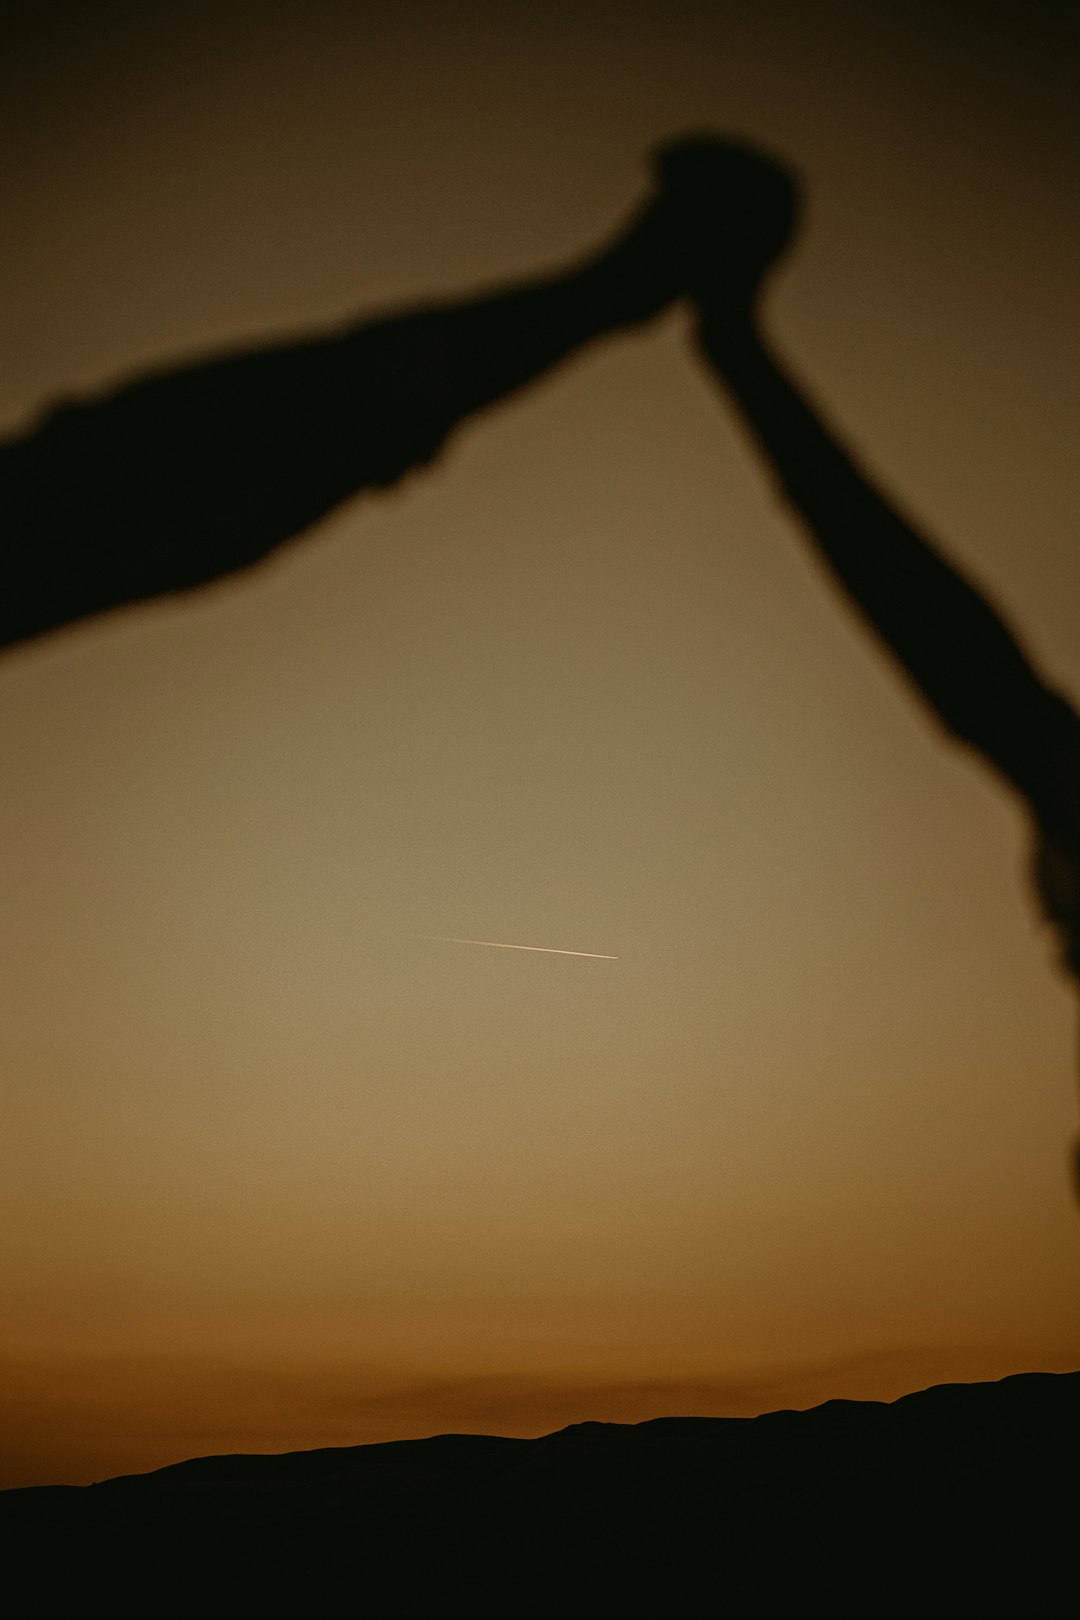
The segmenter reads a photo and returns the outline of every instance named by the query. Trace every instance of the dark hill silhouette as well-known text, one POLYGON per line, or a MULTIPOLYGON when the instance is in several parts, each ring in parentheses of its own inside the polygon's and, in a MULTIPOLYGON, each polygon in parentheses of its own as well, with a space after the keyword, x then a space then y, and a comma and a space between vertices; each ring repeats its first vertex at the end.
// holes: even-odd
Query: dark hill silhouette
POLYGON ((797 1592, 809 1603, 849 1601, 866 1614, 887 1612, 890 1599, 905 1593, 931 1614, 951 1590, 960 1600, 1019 1581, 1030 1613, 1040 1584, 1070 1573, 1080 1515, 1080 1377, 1079 1373, 1018 1375, 992 1384, 938 1386, 888 1404, 834 1400, 806 1412, 780 1411, 752 1419, 669 1417, 633 1425, 581 1423, 536 1440, 464 1435, 284 1454, 205 1457, 87 1487, 44 1487, 0 1493, 0 1526, 9 1578, 19 1565, 37 1573, 39 1595, 130 1590, 150 1611, 183 1588, 227 1607, 234 1593, 262 1600, 348 1597, 351 1606, 377 1600, 379 1613, 435 1612, 463 1597, 509 1615, 554 1608, 604 1613, 670 1603, 669 1613, 750 1613, 797 1592), (700 1607, 689 1596, 700 1585, 707 1593, 700 1607))

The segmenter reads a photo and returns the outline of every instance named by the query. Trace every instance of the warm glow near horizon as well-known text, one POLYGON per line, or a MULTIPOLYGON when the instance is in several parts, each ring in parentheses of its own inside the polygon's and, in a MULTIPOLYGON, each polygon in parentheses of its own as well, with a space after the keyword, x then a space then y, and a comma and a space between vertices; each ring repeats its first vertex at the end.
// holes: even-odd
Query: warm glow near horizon
MULTIPOLYGON (((112 617, 0 661, 4 1129, 0 1152, 0 1485, 80 1481, 208 1452, 348 1444, 444 1430, 537 1433, 577 1419, 757 1411, 837 1396, 892 1397, 930 1382, 1080 1367, 1080 1228, 1066 1164, 1077 1131, 1075 1009, 1024 886, 1025 828, 994 782, 941 741, 814 568, 734 422, 690 355, 683 314, 591 353, 461 433, 431 469, 387 495, 359 500, 266 569, 195 598, 112 617)), ((643 154, 672 132, 728 127, 786 153, 808 180, 805 235, 772 293, 771 327, 795 366, 892 490, 1000 600, 1055 680, 1080 696, 1076 310, 1076 25, 1056 6, 819 5, 551 4, 531 17, 486 3, 242 7, 64 7, 0 49, 4 113, 1 418, 12 432, 48 403, 158 361, 494 283, 558 263, 602 238, 648 184, 643 154)))

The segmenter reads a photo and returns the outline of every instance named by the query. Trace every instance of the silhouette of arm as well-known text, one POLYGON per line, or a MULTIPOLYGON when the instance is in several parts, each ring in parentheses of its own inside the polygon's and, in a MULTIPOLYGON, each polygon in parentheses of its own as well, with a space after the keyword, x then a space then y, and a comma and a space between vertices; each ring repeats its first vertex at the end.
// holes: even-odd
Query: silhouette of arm
POLYGON ((0 647, 119 605, 197 586, 256 563, 362 489, 384 487, 431 459, 461 421, 538 377, 592 338, 650 317, 679 292, 664 258, 659 205, 653 204, 605 251, 568 270, 484 297, 416 310, 303 340, 240 352, 181 369, 151 373, 99 398, 63 406, 22 439, 0 444, 0 647))
POLYGON ((1045 827, 1061 829, 1074 841, 1080 820, 1080 719, 1066 701, 1042 679, 998 611, 875 487, 769 349, 749 311, 742 319, 704 301, 700 346, 770 464, 783 495, 801 519, 819 557, 944 726, 957 739, 978 751, 1033 807, 1045 827))

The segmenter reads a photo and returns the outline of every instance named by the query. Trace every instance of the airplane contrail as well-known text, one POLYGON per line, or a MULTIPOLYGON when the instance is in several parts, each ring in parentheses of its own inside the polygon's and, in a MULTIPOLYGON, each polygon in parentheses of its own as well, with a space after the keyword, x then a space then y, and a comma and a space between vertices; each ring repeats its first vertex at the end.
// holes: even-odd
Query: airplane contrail
POLYGON ((458 943, 504 949, 535 952, 546 954, 556 954, 605 960, 619 960, 618 956, 601 953, 568 950, 557 948, 459 938, 448 936, 429 936, 423 935, 414 937, 435 942, 458 943))

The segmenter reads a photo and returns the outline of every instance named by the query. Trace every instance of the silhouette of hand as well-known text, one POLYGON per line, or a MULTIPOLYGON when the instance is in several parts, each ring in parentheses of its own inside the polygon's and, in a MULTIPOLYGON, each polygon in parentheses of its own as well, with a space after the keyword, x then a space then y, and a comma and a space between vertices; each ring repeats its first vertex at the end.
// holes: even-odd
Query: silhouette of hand
POLYGON ((652 198, 597 262, 620 314, 643 319, 685 294, 711 306, 725 301, 748 309, 752 304, 765 274, 790 241, 796 223, 797 189, 794 179, 776 160, 752 147, 718 137, 696 136, 673 141, 653 155, 658 186, 652 198))
POLYGON ((794 176, 772 156, 743 143, 707 136, 680 139, 659 149, 654 158, 661 189, 658 213, 668 235, 669 251, 681 265, 684 290, 708 308, 724 302, 751 309, 767 273, 787 247, 797 226, 799 194, 794 176))

